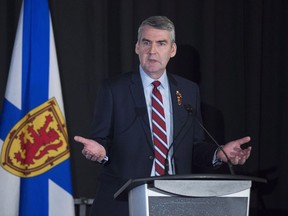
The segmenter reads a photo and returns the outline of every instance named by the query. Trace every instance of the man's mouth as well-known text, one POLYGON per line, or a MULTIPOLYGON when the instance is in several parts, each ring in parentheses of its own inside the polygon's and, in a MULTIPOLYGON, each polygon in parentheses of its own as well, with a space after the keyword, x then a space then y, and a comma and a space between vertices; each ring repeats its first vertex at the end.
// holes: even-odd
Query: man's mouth
POLYGON ((149 59, 149 62, 154 63, 160 62, 158 60, 154 59, 149 59))

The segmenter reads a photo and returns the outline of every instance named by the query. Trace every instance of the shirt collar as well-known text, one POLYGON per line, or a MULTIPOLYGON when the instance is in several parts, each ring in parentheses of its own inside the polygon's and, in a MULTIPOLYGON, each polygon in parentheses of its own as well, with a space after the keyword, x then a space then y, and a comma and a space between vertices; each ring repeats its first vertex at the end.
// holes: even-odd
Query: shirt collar
MULTIPOLYGON (((152 83, 154 81, 156 81, 150 77, 146 74, 141 66, 141 65, 139 66, 140 74, 143 86, 145 88, 149 87, 152 83)), ((168 89, 168 79, 167 75, 166 70, 165 70, 162 76, 158 79, 157 80, 161 82, 161 86, 165 89, 168 89)))

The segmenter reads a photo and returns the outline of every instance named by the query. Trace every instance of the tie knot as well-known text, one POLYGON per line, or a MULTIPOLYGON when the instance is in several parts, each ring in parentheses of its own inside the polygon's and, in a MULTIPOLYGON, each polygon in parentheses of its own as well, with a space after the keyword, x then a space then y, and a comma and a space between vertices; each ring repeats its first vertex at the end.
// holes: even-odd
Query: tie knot
POLYGON ((161 85, 161 82, 157 80, 152 83, 154 86, 154 88, 156 88, 161 85))

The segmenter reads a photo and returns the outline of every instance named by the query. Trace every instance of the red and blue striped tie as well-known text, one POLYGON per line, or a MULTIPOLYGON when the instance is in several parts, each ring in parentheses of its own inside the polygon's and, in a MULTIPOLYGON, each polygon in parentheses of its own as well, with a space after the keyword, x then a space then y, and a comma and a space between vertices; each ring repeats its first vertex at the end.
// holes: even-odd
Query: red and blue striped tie
POLYGON ((153 140, 154 144, 155 162, 155 174, 156 176, 160 176, 165 174, 165 161, 167 156, 168 148, 167 139, 166 128, 166 124, 164 110, 163 105, 162 96, 160 92, 157 87, 161 84, 158 80, 153 82, 154 87, 152 91, 152 124, 153 140))

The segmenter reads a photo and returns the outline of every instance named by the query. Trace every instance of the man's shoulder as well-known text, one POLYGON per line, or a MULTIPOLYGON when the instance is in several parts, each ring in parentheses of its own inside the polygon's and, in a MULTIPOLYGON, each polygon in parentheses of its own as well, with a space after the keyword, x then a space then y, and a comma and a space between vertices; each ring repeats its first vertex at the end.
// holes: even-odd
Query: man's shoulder
POLYGON ((112 76, 103 80, 102 85, 108 85, 113 86, 126 85, 130 83, 134 80, 140 79, 140 75, 135 71, 130 71, 128 72, 127 72, 115 75, 116 76, 112 76))
POLYGON ((178 85, 182 85, 189 86, 194 88, 198 88, 198 84, 197 83, 193 81, 183 77, 179 75, 170 73, 169 76, 169 77, 171 81, 176 83, 178 85))

